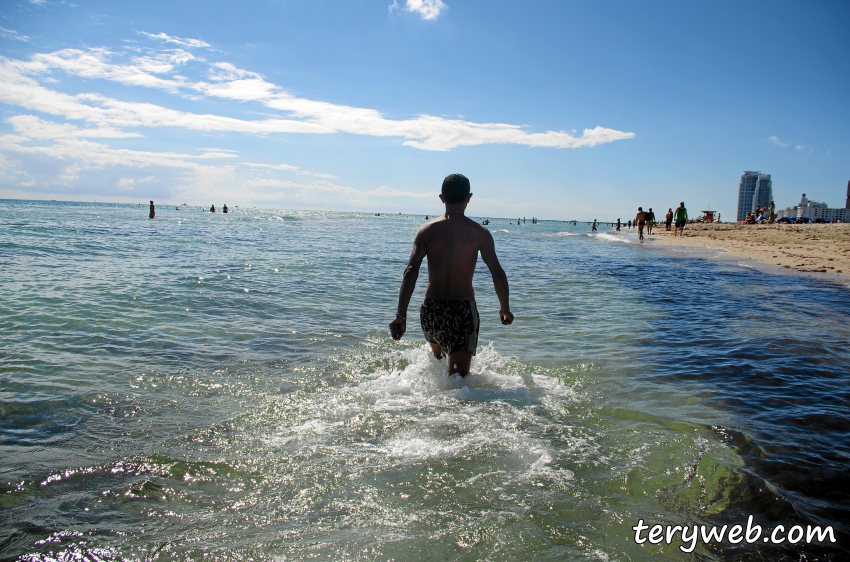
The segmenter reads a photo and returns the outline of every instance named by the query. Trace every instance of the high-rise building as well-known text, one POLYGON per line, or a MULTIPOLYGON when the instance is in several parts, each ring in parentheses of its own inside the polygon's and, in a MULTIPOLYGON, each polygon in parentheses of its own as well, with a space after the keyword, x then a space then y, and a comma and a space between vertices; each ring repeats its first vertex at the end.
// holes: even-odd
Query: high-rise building
POLYGON ((845 207, 846 208, 850 209, 850 181, 848 181, 847 192, 845 207))
POLYGON ((772 198, 772 186, 771 175, 762 173, 755 171, 744 171, 739 186, 739 191, 737 221, 743 220, 748 212, 755 213, 759 207, 769 207, 772 198))

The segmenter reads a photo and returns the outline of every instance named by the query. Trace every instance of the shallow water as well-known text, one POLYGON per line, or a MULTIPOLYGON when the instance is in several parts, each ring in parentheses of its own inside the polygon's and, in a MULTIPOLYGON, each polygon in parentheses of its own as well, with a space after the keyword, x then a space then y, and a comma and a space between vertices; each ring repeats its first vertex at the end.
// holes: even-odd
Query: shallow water
MULTIPOLYGON (((386 333, 413 235, 424 217, 238 209, 227 215, 160 207, 150 222, 146 206, 9 201, 0 201, 0 483, 0 551, 3 559, 434 559, 531 559, 670 560, 847 558, 850 514, 850 356, 849 289, 820 279, 781 275, 640 247, 629 233, 588 234, 588 226, 549 222, 518 227, 496 219, 490 227, 511 283, 514 326, 498 324, 498 305, 485 267, 480 262, 475 282, 481 321, 480 349, 467 379, 446 378, 445 366, 429 355, 415 321, 400 344, 386 333), (701 546, 685 555, 673 545, 635 545, 631 528, 639 519, 677 524, 744 524, 749 513, 765 527, 800 524, 834 525, 839 544, 701 546)), ((412 302, 422 301, 424 274, 412 302)))

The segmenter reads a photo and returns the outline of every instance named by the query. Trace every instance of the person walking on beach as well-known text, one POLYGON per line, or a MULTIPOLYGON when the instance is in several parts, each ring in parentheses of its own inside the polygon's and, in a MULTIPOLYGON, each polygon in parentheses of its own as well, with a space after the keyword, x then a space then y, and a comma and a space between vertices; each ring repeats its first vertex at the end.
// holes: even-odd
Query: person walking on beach
POLYGON ((445 214, 422 226, 415 235, 412 251, 402 279, 395 318, 389 325, 393 339, 398 340, 405 334, 408 305, 413 293, 423 259, 428 257, 428 282, 424 301, 420 307, 420 320, 423 333, 435 356, 448 355, 448 374, 466 376, 469 372, 471 360, 476 351, 479 329, 479 319, 472 282, 479 251, 484 262, 489 267, 500 306, 499 316, 503 325, 510 325, 515 318, 510 310, 508 279, 497 258, 493 237, 487 229, 465 216, 465 210, 472 196, 468 179, 460 174, 451 174, 443 180, 440 198, 445 205, 445 214))
POLYGON ((155 218, 155 208, 154 201, 151 200, 150 203, 149 216, 150 220, 155 218))
POLYGON ((638 211, 634 220, 634 224, 637 226, 639 233, 639 240, 643 242, 644 238, 643 231, 646 224, 646 213, 642 209, 642 207, 638 207, 638 211))
POLYGON ((688 217, 684 202, 680 202, 680 205, 677 209, 675 215, 675 227, 674 236, 683 235, 683 230, 686 223, 687 223, 688 217))
POLYGON ((668 212, 665 217, 666 231, 670 231, 674 216, 674 215, 671 208, 668 208, 668 212))
POLYGON ((652 229, 655 224, 655 216, 651 207, 646 214, 646 222, 647 234, 652 235, 652 229))

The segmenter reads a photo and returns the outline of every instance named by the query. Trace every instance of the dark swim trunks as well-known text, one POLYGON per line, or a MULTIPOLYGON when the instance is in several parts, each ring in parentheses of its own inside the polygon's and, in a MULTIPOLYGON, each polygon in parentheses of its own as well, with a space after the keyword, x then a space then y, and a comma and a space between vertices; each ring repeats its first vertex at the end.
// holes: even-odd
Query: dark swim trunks
POLYGON ((426 298, 420 308, 420 317, 422 330, 427 341, 440 345, 446 354, 450 354, 456 351, 467 351, 475 355, 479 331, 479 316, 475 301, 446 301, 426 298))

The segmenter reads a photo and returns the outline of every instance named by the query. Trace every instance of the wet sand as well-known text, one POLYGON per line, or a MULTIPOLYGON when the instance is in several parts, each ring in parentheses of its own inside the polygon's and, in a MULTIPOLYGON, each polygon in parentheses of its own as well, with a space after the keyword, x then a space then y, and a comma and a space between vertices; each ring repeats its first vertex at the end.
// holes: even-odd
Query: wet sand
POLYGON ((686 228, 682 237, 673 237, 673 231, 667 232, 664 226, 653 231, 653 243, 660 244, 725 249, 732 255, 803 272, 833 273, 850 278, 850 224, 767 225, 701 224, 691 224, 686 228))

